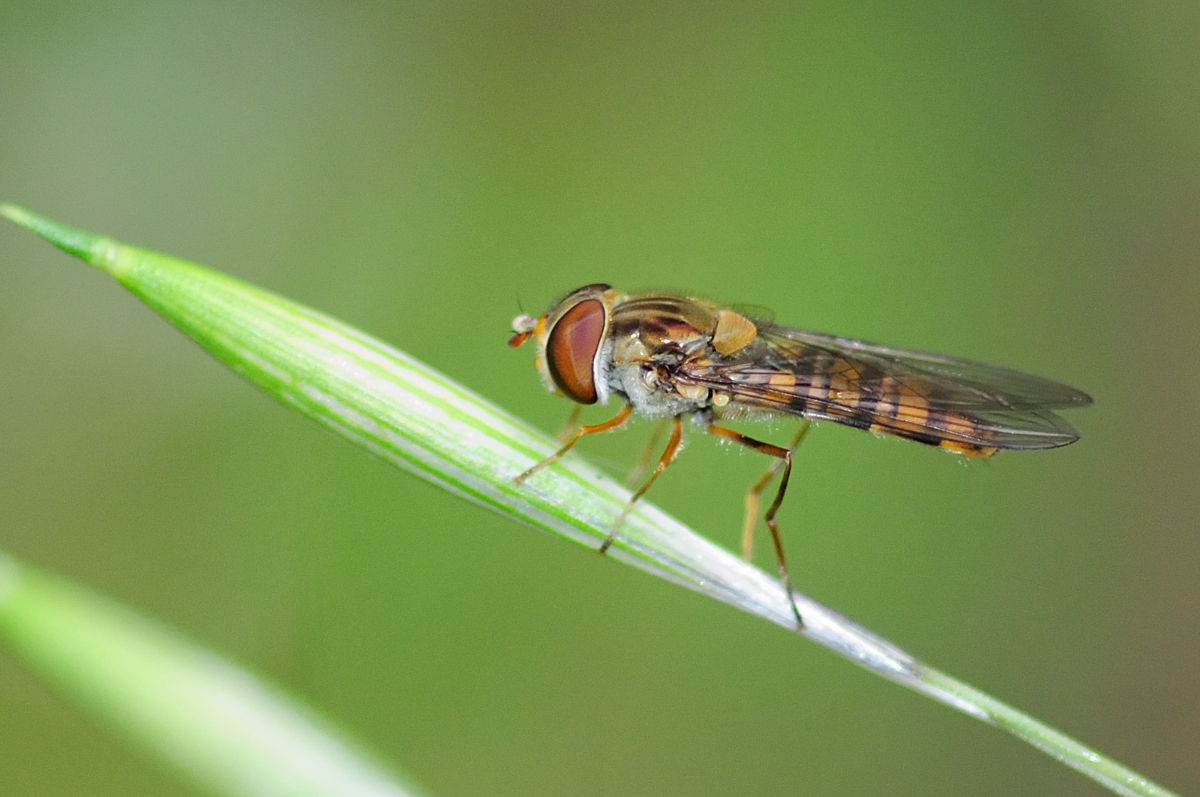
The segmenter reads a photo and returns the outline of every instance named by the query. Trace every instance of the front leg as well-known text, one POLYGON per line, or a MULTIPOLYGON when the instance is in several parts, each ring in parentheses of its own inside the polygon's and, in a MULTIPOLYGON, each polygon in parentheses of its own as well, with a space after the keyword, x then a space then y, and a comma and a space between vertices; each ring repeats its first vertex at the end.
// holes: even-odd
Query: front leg
POLYGON ((580 426, 561 448, 556 452, 519 475, 514 480, 518 485, 538 471, 553 463, 566 454, 581 437, 618 428, 628 421, 632 413, 632 405, 627 403, 615 417, 601 424, 580 426))

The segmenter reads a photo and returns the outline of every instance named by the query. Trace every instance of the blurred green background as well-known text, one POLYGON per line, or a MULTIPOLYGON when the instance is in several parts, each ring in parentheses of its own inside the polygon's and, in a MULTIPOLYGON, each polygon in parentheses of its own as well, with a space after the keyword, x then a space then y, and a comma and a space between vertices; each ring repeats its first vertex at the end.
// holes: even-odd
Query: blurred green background
MULTIPOLYGON (((1200 413, 1200 134, 1200 7, 1193 3, 662 3, 192 4, 157 2, 0 3, 0 197, 69 223, 210 265, 320 308, 386 339, 550 431, 569 409, 540 388, 529 351, 504 348, 510 319, 586 282, 677 290, 773 308, 784 323, 1021 367, 1091 391, 1097 406, 1071 415, 1084 440, 1059 452, 1004 456, 970 467, 928 448, 823 425, 808 439, 781 519, 800 589, 949 671, 1184 793, 1200 792, 1200 577, 1200 413)), ((10 224, 0 230, 0 548, 126 601, 299 692, 440 795, 1102 794, 1101 789, 1012 738, 901 689, 762 622, 467 504, 380 463, 266 397, 217 364, 113 283, 10 224)), ((0 794, 191 795, 191 790, 55 698, 8 657, 0 656, 0 794)), ((736 548, 743 491, 767 463, 696 436, 651 498, 716 541, 736 548)), ((580 446, 584 454, 622 473, 645 444, 647 425, 580 446)), ((790 426, 759 431, 782 441, 790 426)))

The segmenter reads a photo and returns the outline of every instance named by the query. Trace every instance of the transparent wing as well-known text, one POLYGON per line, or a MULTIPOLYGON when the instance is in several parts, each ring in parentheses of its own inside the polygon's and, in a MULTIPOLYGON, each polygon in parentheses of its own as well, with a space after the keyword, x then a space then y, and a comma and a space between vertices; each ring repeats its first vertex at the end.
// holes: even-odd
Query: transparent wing
POLYGON ((1079 438, 1072 426, 1049 410, 1089 406, 1091 397, 1067 385, 1007 368, 936 354, 892 348, 770 324, 760 324, 758 340, 730 357, 715 357, 686 364, 684 376, 728 396, 734 409, 785 412, 905 437, 973 456, 987 456, 996 449, 1045 449, 1067 445, 1079 438))
POLYGON ((797 345, 857 360, 880 369, 919 380, 928 380, 930 387, 936 387, 940 406, 947 409, 1070 409, 1092 405, 1092 398, 1079 390, 1061 383, 1012 369, 967 359, 925 352, 900 349, 794 329, 772 324, 763 335, 780 353, 786 353, 797 345))

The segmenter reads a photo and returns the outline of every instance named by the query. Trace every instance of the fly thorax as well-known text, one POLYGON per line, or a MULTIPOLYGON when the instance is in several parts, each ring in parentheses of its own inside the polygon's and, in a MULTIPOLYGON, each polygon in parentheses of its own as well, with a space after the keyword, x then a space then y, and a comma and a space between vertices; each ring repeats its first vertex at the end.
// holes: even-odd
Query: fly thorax
POLYGON ((611 390, 625 396, 638 414, 650 417, 671 417, 693 411, 702 403, 680 395, 672 378, 672 366, 667 363, 651 361, 624 365, 616 363, 609 374, 608 384, 611 390))

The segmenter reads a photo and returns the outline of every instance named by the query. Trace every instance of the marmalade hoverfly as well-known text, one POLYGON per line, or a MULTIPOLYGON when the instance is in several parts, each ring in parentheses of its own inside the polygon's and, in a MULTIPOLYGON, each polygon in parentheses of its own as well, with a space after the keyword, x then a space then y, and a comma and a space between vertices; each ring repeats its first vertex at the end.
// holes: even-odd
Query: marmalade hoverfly
POLYGON ((792 467, 792 456, 812 421, 828 421, 912 440, 972 459, 988 458, 1000 450, 1035 450, 1062 447, 1079 439, 1075 429, 1050 410, 1089 406, 1093 399, 1072 387, 1015 370, 947 356, 892 348, 791 328, 701 300, 668 294, 623 295, 605 284, 591 284, 572 292, 536 319, 523 314, 514 319, 510 346, 516 347, 532 336, 537 340, 537 367, 547 388, 582 405, 607 402, 615 394, 625 406, 606 423, 579 426, 558 451, 515 478, 518 483, 560 458, 583 436, 620 427, 634 414, 671 420, 671 435, 654 471, 632 497, 598 551, 607 552, 628 512, 672 461, 682 441, 682 416, 692 416, 709 433, 776 458, 769 471, 750 488, 743 534, 743 555, 749 560, 760 493, 782 466, 779 488, 763 519, 772 534, 781 580, 801 629, 804 624, 795 603, 775 517, 785 495, 792 467), (790 448, 778 447, 716 424, 719 419, 787 414, 804 420, 790 448))

